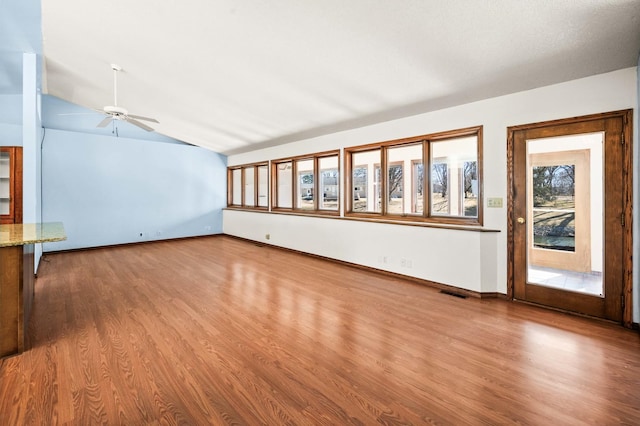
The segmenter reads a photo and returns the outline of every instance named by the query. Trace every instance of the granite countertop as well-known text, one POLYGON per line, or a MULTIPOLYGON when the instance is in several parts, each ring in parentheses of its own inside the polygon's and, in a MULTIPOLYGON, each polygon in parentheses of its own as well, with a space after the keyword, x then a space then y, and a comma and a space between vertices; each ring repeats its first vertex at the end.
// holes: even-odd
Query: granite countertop
POLYGON ((52 223, 37 223, 0 225, 0 247, 17 246, 36 243, 61 241, 66 240, 66 236, 62 222, 54 222, 52 223))

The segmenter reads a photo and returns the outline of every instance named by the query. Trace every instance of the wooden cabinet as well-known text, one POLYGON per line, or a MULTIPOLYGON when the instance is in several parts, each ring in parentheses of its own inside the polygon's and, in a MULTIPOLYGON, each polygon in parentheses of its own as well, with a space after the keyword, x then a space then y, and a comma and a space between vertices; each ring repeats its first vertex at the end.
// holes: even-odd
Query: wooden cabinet
POLYGON ((5 247, 0 247, 0 268, 2 272, 0 276, 0 358, 11 355, 21 353, 26 349, 25 339, 34 296, 34 244, 5 247))
POLYGON ((63 223, 37 223, 35 224, 8 224, 0 225, 0 358, 20 353, 27 349, 26 334, 34 298, 34 246, 39 243, 61 241, 66 239, 63 223))
POLYGON ((0 224, 22 223, 22 147, 0 147, 0 224))

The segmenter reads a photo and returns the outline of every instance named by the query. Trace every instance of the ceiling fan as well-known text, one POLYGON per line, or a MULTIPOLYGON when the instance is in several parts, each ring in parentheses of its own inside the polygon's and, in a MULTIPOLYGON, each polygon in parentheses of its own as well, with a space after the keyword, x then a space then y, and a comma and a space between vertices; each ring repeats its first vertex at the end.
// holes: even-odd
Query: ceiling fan
POLYGON ((114 120, 126 121, 147 131, 153 131, 154 129, 138 120, 148 121, 156 123, 160 123, 155 119, 127 113, 129 112, 124 108, 117 105, 117 73, 123 70, 121 67, 115 64, 111 64, 111 67, 114 73, 114 104, 110 106, 104 106, 103 111, 107 116, 96 127, 105 127, 114 120))

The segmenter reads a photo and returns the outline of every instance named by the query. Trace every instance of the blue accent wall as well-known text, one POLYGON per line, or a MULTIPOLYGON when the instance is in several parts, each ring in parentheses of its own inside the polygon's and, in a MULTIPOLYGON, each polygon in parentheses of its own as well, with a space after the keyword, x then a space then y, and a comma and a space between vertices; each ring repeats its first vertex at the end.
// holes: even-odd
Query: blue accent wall
POLYGON ((43 208, 42 220, 46 222, 63 221, 68 240, 57 243, 45 243, 44 252, 222 233, 222 210, 226 205, 226 157, 202 148, 188 145, 81 133, 46 128, 42 146, 43 208))
MULTIPOLYGON (((22 106, 22 85, 19 94, 0 94, 0 146, 22 146, 22 115, 23 111, 22 106)), ((5 63, 0 60, 0 67, 5 63)), ((19 83, 22 84, 21 78, 19 83)), ((22 72, 22 67, 19 71, 22 72)))
MULTIPOLYGON (((24 146, 24 222, 42 221, 62 221, 68 234, 67 242, 43 244, 44 251, 61 250, 220 233, 222 229, 222 209, 226 204, 226 157, 158 134, 145 132, 126 124, 117 127, 119 137, 114 137, 115 127, 95 129, 102 116, 92 111, 40 93, 42 56, 41 9, 39 0, 0 1, 0 145, 24 146), (62 116, 71 113, 80 115, 62 116)), ((35 263, 37 268, 40 250, 39 246, 35 263)))

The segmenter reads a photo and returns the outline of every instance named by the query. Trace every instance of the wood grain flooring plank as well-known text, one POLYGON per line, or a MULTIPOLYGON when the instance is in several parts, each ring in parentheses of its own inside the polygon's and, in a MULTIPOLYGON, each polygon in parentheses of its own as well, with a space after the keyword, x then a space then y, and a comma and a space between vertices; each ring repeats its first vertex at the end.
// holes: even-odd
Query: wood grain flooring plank
POLYGON ((499 300, 459 299, 408 281, 228 237, 216 236, 46 255, 40 268, 28 340, 31 349, 19 356, 0 360, 0 425, 69 424, 269 425, 570 424, 640 424, 640 336, 617 325, 499 300))

